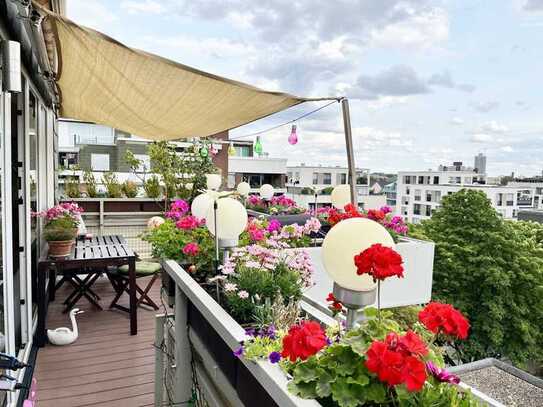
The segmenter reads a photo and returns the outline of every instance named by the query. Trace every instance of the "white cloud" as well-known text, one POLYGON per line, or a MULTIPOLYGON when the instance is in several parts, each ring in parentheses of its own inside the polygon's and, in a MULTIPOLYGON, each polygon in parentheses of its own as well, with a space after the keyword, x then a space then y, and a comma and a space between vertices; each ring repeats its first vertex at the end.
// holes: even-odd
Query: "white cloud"
POLYGON ((477 143, 487 143, 493 141, 494 137, 492 135, 488 134, 480 133, 476 133, 478 134, 473 134, 470 139, 472 142, 477 143))
POLYGON ((480 129, 482 132, 486 133, 501 134, 505 133, 509 131, 508 127, 495 121, 491 121, 482 125, 480 129))
POLYGON ((90 2, 86 0, 71 0, 67 2, 67 11, 69 18, 80 24, 103 32, 107 32, 111 25, 118 20, 118 16, 114 14, 100 1, 94 1, 90 2))
POLYGON ((159 1, 149 0, 137 1, 139 0, 123 0, 120 5, 121 9, 125 9, 128 13, 137 14, 135 13, 154 14, 163 14, 168 10, 159 1))
POLYGON ((514 152, 514 149, 510 146, 504 146, 500 148, 501 151, 509 153, 514 152))
POLYGON ((462 118, 458 117, 454 117, 450 120, 450 124, 455 125, 463 125, 465 122, 462 118))
POLYGON ((471 104, 472 108, 478 112, 483 113, 487 113, 498 108, 500 105, 499 101, 491 100, 490 101, 480 102, 476 102, 471 104))

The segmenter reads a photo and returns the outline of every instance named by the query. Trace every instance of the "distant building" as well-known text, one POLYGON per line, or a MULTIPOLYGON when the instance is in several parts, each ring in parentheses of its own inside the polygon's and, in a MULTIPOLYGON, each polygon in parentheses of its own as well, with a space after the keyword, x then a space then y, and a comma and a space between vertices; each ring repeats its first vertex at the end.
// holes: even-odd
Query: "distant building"
POLYGON ((386 197, 386 205, 390 207, 395 210, 396 209, 397 193, 397 182, 395 181, 393 182, 388 184, 383 187, 383 191, 386 197))
POLYGON ((486 174, 486 160, 487 160, 486 156, 481 153, 480 153, 474 157, 474 169, 477 173, 482 174, 486 174))
POLYGON ((445 196, 458 191, 464 188, 482 190, 491 201, 495 209, 506 219, 516 219, 518 214, 519 210, 534 207, 535 187, 487 185, 485 175, 477 172, 472 168, 464 167, 461 162, 448 166, 440 166, 437 171, 398 172, 396 210, 398 215, 402 215, 407 222, 417 223, 432 216, 434 210, 440 207, 441 199, 445 196))
POLYGON ((534 188, 534 202, 533 209, 543 209, 543 175, 529 178, 517 178, 512 181, 508 182, 508 186, 514 187, 525 188, 534 188))
POLYGON ((543 210, 541 209, 538 210, 535 209, 531 210, 523 210, 519 211, 518 216, 518 220, 526 221, 530 221, 537 222, 543 224, 543 210))
MULTIPOLYGON (((287 166, 287 192, 299 205, 312 209, 319 207, 324 207, 331 206, 331 193, 333 188, 338 185, 348 184, 348 168, 340 166, 310 166, 302 164, 298 166, 287 166)), ((370 187, 369 180, 370 169, 357 168, 357 189, 359 206, 365 209, 373 209, 378 208, 384 205, 386 201, 384 195, 369 195, 370 187)))

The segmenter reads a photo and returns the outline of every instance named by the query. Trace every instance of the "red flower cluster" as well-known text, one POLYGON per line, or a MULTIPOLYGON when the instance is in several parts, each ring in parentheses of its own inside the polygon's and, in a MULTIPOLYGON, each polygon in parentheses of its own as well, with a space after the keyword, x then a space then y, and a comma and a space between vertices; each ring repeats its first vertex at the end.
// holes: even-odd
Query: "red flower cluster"
POLYGON ((367 213, 367 217, 372 220, 379 222, 383 221, 385 219, 386 215, 382 210, 370 209, 369 209, 367 213))
POLYGON ((365 367, 371 372, 377 374, 379 380, 386 383, 390 386, 405 384, 408 391, 412 392, 421 390, 426 380, 427 376, 424 362, 421 358, 429 353, 424 341, 413 331, 408 331, 405 335, 401 336, 395 333, 389 333, 384 341, 374 341, 370 346, 366 353, 365 367))
POLYGON ((357 208, 352 204, 350 203, 344 206, 344 212, 339 212, 335 209, 330 209, 328 217, 328 222, 333 226, 343 220, 351 218, 358 218, 365 217, 365 215, 357 210, 357 208))
POLYGON ((338 312, 342 310, 343 308, 343 304, 335 297, 333 293, 329 293, 326 299, 326 301, 330 303, 329 307, 334 311, 338 312))
POLYGON ((283 339, 283 349, 280 355, 285 358, 288 357, 292 363, 299 359, 304 360, 320 351, 328 342, 325 334, 321 327, 317 322, 311 321, 305 321, 297 325, 295 325, 290 328, 288 334, 283 339))
POLYGON ((419 312, 419 321, 424 324, 427 329, 435 334, 442 333, 462 339, 466 339, 467 338, 470 325, 467 319, 462 314, 451 305, 437 302, 430 302, 424 309, 419 312))
POLYGON ((358 275, 369 274, 373 277, 374 280, 383 280, 392 276, 403 277, 402 257, 394 250, 388 247, 383 246, 380 244, 374 244, 359 254, 354 256, 354 262, 356 266, 358 275))

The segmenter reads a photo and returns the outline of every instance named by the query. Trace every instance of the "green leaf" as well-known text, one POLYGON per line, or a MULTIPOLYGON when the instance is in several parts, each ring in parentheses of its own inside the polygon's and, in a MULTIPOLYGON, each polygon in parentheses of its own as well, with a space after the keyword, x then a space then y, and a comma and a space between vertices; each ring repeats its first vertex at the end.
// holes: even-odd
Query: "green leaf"
POLYGON ((373 307, 367 307, 364 309, 364 313, 366 317, 371 318, 377 318, 379 312, 377 308, 373 307))
POLYGON ((339 378, 331 385, 332 389, 332 399, 338 403, 340 407, 355 407, 363 404, 365 399, 364 387, 354 384, 349 384, 345 378, 339 378))
POLYGON ((295 383, 292 381, 288 383, 287 387, 290 392, 295 395, 305 399, 314 399, 318 397, 316 389, 316 385, 314 382, 308 383, 299 382, 301 383, 295 383))
POLYGON ((386 390, 384 385, 380 383, 374 382, 364 388, 365 396, 368 401, 372 401, 376 403, 384 403, 386 399, 386 390))
POLYGON ((294 380, 296 384, 303 382, 307 383, 314 381, 318 379, 320 375, 324 373, 324 370, 318 367, 316 363, 310 359, 308 361, 298 364, 295 368, 293 374, 294 380))
POLYGON ((334 380, 335 380, 334 376, 330 373, 326 371, 322 371, 324 372, 319 376, 316 387, 316 391, 318 396, 322 398, 327 397, 331 394, 331 385, 334 380))

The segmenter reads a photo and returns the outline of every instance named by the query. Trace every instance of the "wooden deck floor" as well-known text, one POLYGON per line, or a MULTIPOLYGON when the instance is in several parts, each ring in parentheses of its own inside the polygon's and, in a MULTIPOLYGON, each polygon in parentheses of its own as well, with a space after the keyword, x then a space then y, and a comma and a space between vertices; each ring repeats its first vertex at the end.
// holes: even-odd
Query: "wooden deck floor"
MULTIPOLYGON (((154 404, 154 315, 163 312, 139 308, 138 313, 138 335, 130 337, 128 314, 121 311, 107 309, 114 294, 113 289, 106 278, 102 278, 95 283, 96 292, 102 297, 100 302, 104 309, 100 311, 90 305, 85 299, 80 299, 78 307, 86 312, 77 316, 80 337, 74 344, 60 347, 48 345, 39 350, 34 376, 37 380, 38 392, 38 406, 43 407, 75 407, 79 406, 124 407, 150 406, 154 404)), ((65 285, 57 293, 56 301, 50 304, 47 325, 48 329, 63 326, 70 327, 68 315, 62 313, 62 302, 70 289, 65 285)), ((156 280, 150 296, 160 305, 160 280, 156 280)), ((125 294, 120 304, 128 304, 128 296, 125 294)), ((146 279, 138 279, 138 284, 143 287, 146 283, 146 279)))

